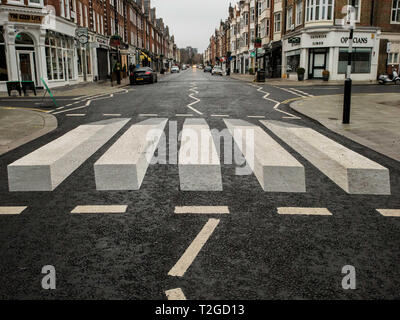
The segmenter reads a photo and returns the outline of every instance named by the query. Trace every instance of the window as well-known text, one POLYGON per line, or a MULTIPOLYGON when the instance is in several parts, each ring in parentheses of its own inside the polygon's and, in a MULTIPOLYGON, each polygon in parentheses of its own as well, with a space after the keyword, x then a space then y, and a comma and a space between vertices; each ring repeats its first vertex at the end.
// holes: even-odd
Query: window
POLYGON ((0 81, 7 81, 8 79, 7 63, 5 49, 5 43, 3 33, 3 27, 0 27, 0 81))
POLYGON ((244 21, 246 26, 248 26, 249 22, 249 15, 246 11, 246 13, 244 13, 244 21))
POLYGON ((393 23, 400 23, 400 0, 393 0, 392 8, 392 12, 391 21, 393 23))
POLYGON ((245 46, 248 46, 249 42, 248 35, 248 33, 244 33, 245 46))
MULTIPOLYGON (((354 5, 355 11, 355 20, 358 22, 360 22, 361 8, 361 0, 355 0, 355 7, 354 5)), ((348 4, 349 6, 352 5, 352 0, 348 0, 348 4)))
POLYGON ((253 42, 255 38, 255 31, 253 30, 251 30, 250 36, 250 40, 253 42))
POLYGON ((274 30, 275 34, 276 32, 280 32, 281 30, 281 13, 279 12, 274 14, 274 30))
MULTIPOLYGON (((352 73, 356 74, 361 73, 370 73, 371 69, 371 58, 372 48, 354 48, 352 56, 352 73)), ((339 53, 339 59, 338 74, 346 74, 347 69, 348 57, 348 48, 340 48, 339 53)))
POLYGON ((83 13, 82 4, 83 3, 79 2, 79 10, 80 22, 80 26, 84 27, 83 26, 84 24, 83 22, 83 18, 84 20, 83 13))
POLYGON ((309 21, 332 20, 333 18, 333 1, 335 0, 307 0, 307 9, 306 20, 309 21))
MULTIPOLYGON (((72 38, 64 37, 60 35, 48 34, 45 40, 45 49, 47 72, 47 76, 48 80, 62 80, 67 78, 71 80, 74 76, 73 71, 74 52, 73 47, 73 42, 72 38)), ((81 68, 80 58, 78 54, 78 73, 81 68)))
POLYGON ((261 38, 261 25, 258 25, 256 26, 257 34, 256 36, 259 38, 261 38))
POLYGON ((27 4, 37 6, 42 6, 43 4, 43 0, 29 0, 29 3, 27 4))
POLYGON ((296 72, 297 69, 300 65, 300 57, 301 51, 299 50, 293 50, 295 51, 290 51, 286 53, 286 71, 287 73, 292 72, 296 72))
POLYGON ((265 28, 266 36, 268 36, 269 38, 270 32, 270 19, 266 19, 265 22, 265 28))
POLYGON ((85 4, 85 27, 88 27, 88 8, 85 4))
POLYGON ((258 17, 260 17, 262 13, 262 3, 263 2, 259 1, 257 3, 258 17))
POLYGON ((287 9, 286 22, 286 29, 289 30, 291 29, 292 24, 293 8, 291 7, 287 9))
POLYGON ((389 53, 388 56, 388 65, 395 64, 399 64, 399 53, 389 53))
POLYGON ((303 24, 302 23, 303 8, 303 4, 302 0, 298 0, 296 4, 296 22, 295 20, 296 26, 303 24))
POLYGON ((252 24, 255 20, 255 8, 251 8, 251 20, 250 20, 252 24))
POLYGON ((269 10, 270 6, 270 0, 266 0, 266 8, 268 8, 269 10))

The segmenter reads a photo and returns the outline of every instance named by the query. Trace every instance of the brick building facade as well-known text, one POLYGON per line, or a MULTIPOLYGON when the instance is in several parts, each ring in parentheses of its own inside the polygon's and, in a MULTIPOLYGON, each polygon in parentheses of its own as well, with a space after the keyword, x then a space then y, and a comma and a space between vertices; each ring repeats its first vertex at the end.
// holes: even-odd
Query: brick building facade
POLYGON ((38 87, 42 86, 42 79, 51 87, 88 81, 106 80, 111 77, 118 60, 124 72, 132 65, 147 65, 158 71, 177 63, 176 48, 173 36, 169 34, 169 28, 164 24, 163 19, 156 17, 156 9, 151 7, 151 0, 0 0, 0 91, 6 91, 6 81, 33 80, 38 87), (88 37, 79 37, 77 29, 85 31, 86 27, 88 37), (120 45, 109 41, 111 37, 120 37, 120 45))

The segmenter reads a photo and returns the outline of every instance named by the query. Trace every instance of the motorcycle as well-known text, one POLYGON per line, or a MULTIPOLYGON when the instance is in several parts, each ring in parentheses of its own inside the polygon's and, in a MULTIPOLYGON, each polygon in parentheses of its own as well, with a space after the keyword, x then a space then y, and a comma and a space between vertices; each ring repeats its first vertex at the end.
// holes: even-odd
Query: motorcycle
POLYGON ((380 75, 378 79, 379 84, 383 85, 389 83, 400 84, 400 78, 396 70, 393 70, 393 77, 391 78, 390 79, 389 75, 385 74, 380 75))

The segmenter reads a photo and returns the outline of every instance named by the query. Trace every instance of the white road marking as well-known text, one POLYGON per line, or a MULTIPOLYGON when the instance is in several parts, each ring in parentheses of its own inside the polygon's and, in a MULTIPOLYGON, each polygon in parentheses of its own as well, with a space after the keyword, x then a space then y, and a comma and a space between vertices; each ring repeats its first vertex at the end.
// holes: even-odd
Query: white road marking
POLYGON ((140 114, 137 116, 142 117, 156 117, 159 115, 157 114, 140 114))
POLYGON ((17 215, 22 213, 27 207, 28 206, 0 206, 0 215, 17 215))
POLYGON ((81 125, 25 156, 7 166, 8 173, 9 191, 52 191, 118 132, 125 125, 130 121, 130 118, 119 118, 115 119, 109 119, 81 125))
POLYGON ((175 209, 174 213, 177 214, 229 214, 229 208, 226 206, 184 206, 178 207, 178 205, 175 209))
POLYGON ((80 206, 76 206, 71 212, 71 213, 84 214, 88 214, 107 213, 113 213, 117 214, 126 212, 128 206, 126 205, 84 205, 80 206))
POLYGON ((400 209, 376 209, 380 214, 386 217, 400 217, 400 209))
POLYGON ((139 190, 149 165, 164 131, 165 126, 168 120, 167 118, 151 118, 131 126, 103 155, 94 165, 95 178, 97 190, 139 190))
POLYGON ((196 257, 202 248, 216 228, 220 221, 219 219, 209 219, 208 221, 190 245, 185 252, 174 266, 169 272, 168 275, 173 276, 182 277, 193 262, 196 257))
POLYGON ((264 91, 263 92, 263 87, 258 86, 259 89, 256 91, 264 93, 263 99, 264 99, 271 102, 275 103, 275 104, 273 108, 276 111, 285 114, 291 118, 288 119, 301 119, 301 118, 296 116, 292 114, 279 109, 279 107, 281 104, 281 102, 279 102, 273 99, 268 98, 269 94, 268 92, 264 91))
POLYGON ((87 114, 67 114, 64 116, 77 117, 84 116, 87 114))
POLYGON ((294 88, 290 88, 291 90, 299 93, 305 96, 312 97, 314 97, 314 95, 308 93, 294 88))
POLYGON ((249 118, 265 118, 265 116, 246 116, 249 118))
POLYGON ((185 120, 183 127, 181 139, 181 146, 179 152, 179 158, 178 162, 180 186, 181 191, 222 191, 222 187, 221 166, 219 156, 209 127, 206 121, 201 118, 190 118, 185 120))
POLYGON ((333 214, 326 208, 316 208, 296 207, 278 207, 277 210, 278 214, 285 215, 319 215, 330 216, 333 214))
POLYGON ((175 288, 177 289, 173 289, 165 291, 165 293, 167 297, 168 300, 177 300, 175 301, 183 300, 187 300, 183 292, 180 288, 175 288))
POLYGON ((268 120, 259 120, 264 125, 287 144, 306 159, 347 193, 354 194, 390 195, 390 174, 388 169, 373 161, 351 150, 319 133, 313 129, 284 122, 268 120))
MULTIPOLYGON (((189 97, 197 101, 195 101, 187 105, 188 108, 200 115, 204 114, 193 107, 192 106, 196 104, 201 101, 201 100, 196 97, 193 96, 193 94, 190 94, 189 97)), ((188 89, 192 91, 194 90, 198 95, 198 92, 193 89, 198 87, 196 87, 196 83, 192 83, 193 88, 192 88, 188 89)))
POLYGON ((76 110, 88 107, 91 103, 92 100, 88 100, 84 106, 77 107, 64 110, 52 113, 54 114, 52 115, 59 114, 72 111, 75 110, 76 110))
POLYGON ((179 117, 191 117, 194 115, 192 114, 177 114, 174 116, 179 117))
POLYGON ((303 165, 298 161, 277 142, 260 127, 244 120, 232 119, 223 119, 238 148, 244 156, 246 160, 246 164, 254 173, 264 191, 269 192, 306 192, 305 175, 305 170, 303 165))
POLYGON ((231 117, 228 115, 219 115, 213 114, 215 115, 211 115, 211 117, 231 117))
POLYGON ((276 86, 273 86, 276 88, 287 92, 297 96, 302 96, 304 95, 297 92, 290 90, 289 89, 276 86))
POLYGON ((103 116, 121 116, 121 114, 103 114, 103 116))

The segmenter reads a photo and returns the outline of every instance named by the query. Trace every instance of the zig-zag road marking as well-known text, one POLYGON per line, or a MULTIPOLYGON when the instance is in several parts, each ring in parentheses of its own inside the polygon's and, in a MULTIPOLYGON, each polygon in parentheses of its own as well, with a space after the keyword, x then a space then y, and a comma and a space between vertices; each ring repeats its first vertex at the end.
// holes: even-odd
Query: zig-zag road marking
POLYGON ((292 114, 279 109, 278 108, 281 104, 282 103, 267 97, 271 94, 263 90, 263 87, 251 84, 251 86, 259 88, 258 89, 257 91, 265 94, 262 98, 266 100, 275 103, 274 107, 273 107, 275 111, 282 113, 287 115, 288 116, 283 118, 287 119, 302 119, 292 114))
POLYGON ((200 115, 202 115, 204 114, 193 107, 191 106, 194 105, 201 101, 201 100, 196 97, 193 96, 193 94, 195 93, 197 94, 200 92, 196 91, 197 87, 196 88, 196 83, 193 82, 192 85, 193 87, 188 90, 195 92, 189 95, 189 97, 197 101, 195 101, 187 105, 187 107, 191 109, 193 111, 200 115))

